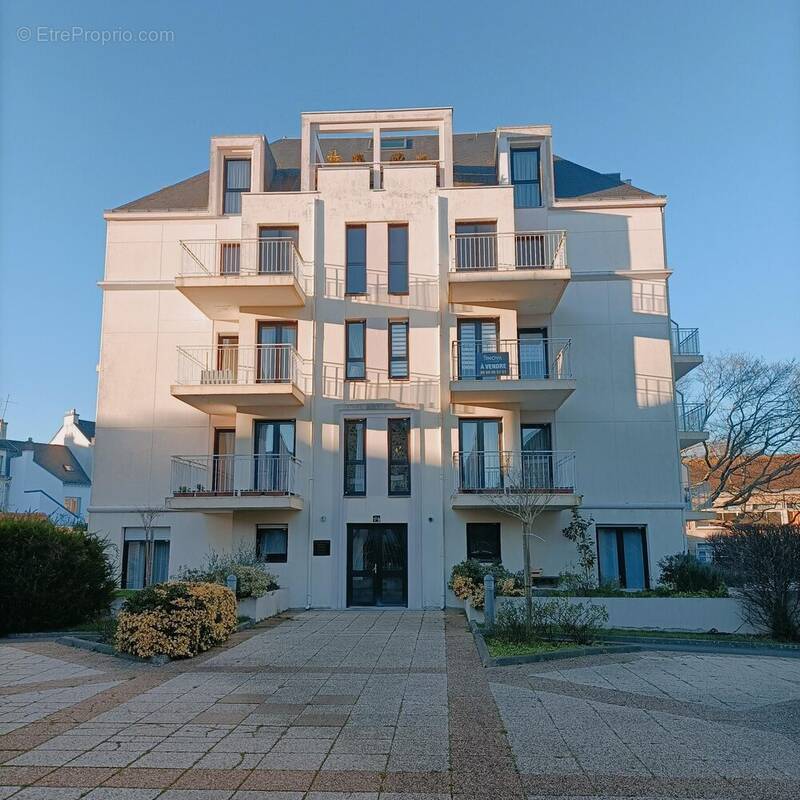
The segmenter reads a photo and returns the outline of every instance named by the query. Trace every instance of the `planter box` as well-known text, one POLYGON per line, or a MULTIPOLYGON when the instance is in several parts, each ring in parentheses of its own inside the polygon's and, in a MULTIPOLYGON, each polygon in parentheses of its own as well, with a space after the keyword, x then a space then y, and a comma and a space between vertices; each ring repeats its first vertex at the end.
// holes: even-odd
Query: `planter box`
POLYGON ((249 617, 257 622, 276 615, 288 609, 289 594, 287 588, 279 588, 260 597, 251 597, 238 599, 238 615, 249 617))
MULTIPOLYGON (((589 603, 605 607, 610 615, 606 627, 617 628, 695 632, 707 632, 713 629, 721 633, 755 634, 764 632, 753 627, 743 620, 741 602, 737 597, 719 598, 703 598, 571 597, 567 599, 571 602, 589 603)), ((524 598, 513 598, 497 597, 497 608, 506 603, 524 603, 524 598)), ((536 597, 533 602, 544 602, 548 598, 536 597)))

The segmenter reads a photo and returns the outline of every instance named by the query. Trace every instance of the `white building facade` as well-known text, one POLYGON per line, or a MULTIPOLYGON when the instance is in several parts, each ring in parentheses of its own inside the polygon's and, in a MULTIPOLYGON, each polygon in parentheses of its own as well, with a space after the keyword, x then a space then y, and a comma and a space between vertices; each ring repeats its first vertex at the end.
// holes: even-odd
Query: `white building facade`
POLYGON ((123 551, 123 582, 133 586, 141 579, 141 508, 158 508, 158 580, 199 562, 207 552, 254 544, 298 607, 368 605, 440 607, 448 602, 447 580, 453 564, 471 556, 522 569, 520 525, 494 508, 490 496, 515 482, 547 496, 547 508, 537 522, 533 564, 542 580, 555 577, 574 562, 574 546, 561 535, 574 506, 595 519, 601 577, 634 589, 656 582, 659 558, 684 549, 685 496, 679 452, 692 441, 676 399, 675 381, 702 360, 696 334, 671 324, 663 216, 666 199, 554 156, 550 126, 522 126, 475 134, 453 134, 451 108, 302 114, 300 140, 231 135, 212 139, 209 171, 107 213, 107 244, 98 403, 98 432, 90 527, 105 532, 123 551))

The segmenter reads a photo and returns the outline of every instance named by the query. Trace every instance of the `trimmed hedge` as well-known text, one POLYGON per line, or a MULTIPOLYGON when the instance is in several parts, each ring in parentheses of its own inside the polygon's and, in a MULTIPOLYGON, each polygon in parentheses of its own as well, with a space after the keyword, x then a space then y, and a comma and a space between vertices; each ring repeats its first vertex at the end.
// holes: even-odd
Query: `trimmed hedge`
POLYGON ((7 515, 0 518, 0 633, 25 632, 59 629, 91 620, 108 611, 115 590, 114 567, 107 553, 108 543, 89 532, 56 526, 48 519, 32 515, 7 515))
POLYGON ((235 594, 225 587, 212 583, 169 582, 145 588, 126 601, 118 615, 115 645, 118 650, 143 658, 161 655, 177 658, 191 657, 225 642, 237 625, 237 608, 235 594))

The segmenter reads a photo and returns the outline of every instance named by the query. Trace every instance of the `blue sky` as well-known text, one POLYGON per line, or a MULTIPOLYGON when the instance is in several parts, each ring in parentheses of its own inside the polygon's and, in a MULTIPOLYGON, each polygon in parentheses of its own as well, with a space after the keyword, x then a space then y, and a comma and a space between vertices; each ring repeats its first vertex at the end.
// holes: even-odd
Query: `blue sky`
POLYGON ((298 135, 300 111, 376 107, 453 105, 457 131, 489 130, 499 124, 552 123, 557 154, 604 172, 618 171, 643 188, 668 195, 667 229, 673 315, 685 326, 700 326, 704 352, 748 350, 776 359, 798 355, 800 176, 800 3, 723 1, 539 2, 404 4, 377 2, 200 2, 72 3, 7 0, 0 5, 0 178, 0 408, 7 394, 11 437, 45 439, 54 432, 65 409, 75 405, 85 418, 94 418, 101 300, 104 241, 102 211, 206 169, 211 134, 264 132, 269 138, 298 135), (115 43, 51 41, 50 29, 72 31, 73 26, 89 31, 173 31, 172 43, 115 43))

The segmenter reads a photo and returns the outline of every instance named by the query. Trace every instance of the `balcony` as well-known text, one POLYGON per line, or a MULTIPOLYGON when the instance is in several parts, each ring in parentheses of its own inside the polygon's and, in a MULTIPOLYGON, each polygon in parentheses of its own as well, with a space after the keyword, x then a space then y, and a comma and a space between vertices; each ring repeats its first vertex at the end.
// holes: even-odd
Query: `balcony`
POLYGON ((528 500, 520 499, 520 503, 542 502, 547 510, 562 510, 580 505, 580 497, 576 491, 575 468, 575 453, 571 451, 458 451, 453 456, 454 488, 451 505, 455 509, 477 509, 498 508, 498 503, 513 504, 515 495, 528 496, 528 500))
POLYGON ((703 358, 700 349, 698 328, 680 328, 676 322, 671 321, 672 352, 673 358, 673 368, 675 380, 680 379, 693 369, 703 363, 703 358))
POLYGON ((691 486, 687 485, 684 488, 685 518, 690 521, 711 520, 716 518, 716 513, 713 509, 710 499, 710 492, 707 484, 704 483, 691 486))
POLYGON ((572 375, 570 352, 571 339, 540 339, 535 340, 500 340, 490 345, 473 342, 454 342, 452 354, 452 379, 450 383, 451 401, 455 403, 501 408, 514 407, 522 410, 551 411, 558 409, 577 387, 572 375))
POLYGON ((171 462, 171 496, 166 499, 169 509, 217 512, 244 510, 300 510, 304 507, 299 487, 300 460, 288 454, 260 454, 256 455, 219 455, 173 456, 171 462))
POLYGON ((565 231, 545 231, 541 232, 454 234, 453 238, 453 252, 449 275, 449 300, 454 303, 510 308, 533 314, 549 314, 553 312, 565 291, 571 275, 567 262, 565 231))
POLYGON ((180 272, 175 281, 176 288, 204 313, 210 319, 232 321, 238 320, 240 312, 257 313, 276 308, 297 308, 305 305, 310 287, 310 281, 303 260, 292 238, 263 238, 257 239, 181 241, 181 261, 180 272))
POLYGON ((277 407, 299 407, 305 403, 310 381, 309 373, 293 345, 286 344, 269 344, 252 346, 178 347, 177 382, 170 387, 172 396, 206 413, 228 415, 237 413, 260 414, 277 407))
POLYGON ((681 393, 677 390, 677 405, 680 448, 685 449, 705 441, 709 435, 704 429, 706 421, 706 404, 702 402, 686 402, 681 393))

